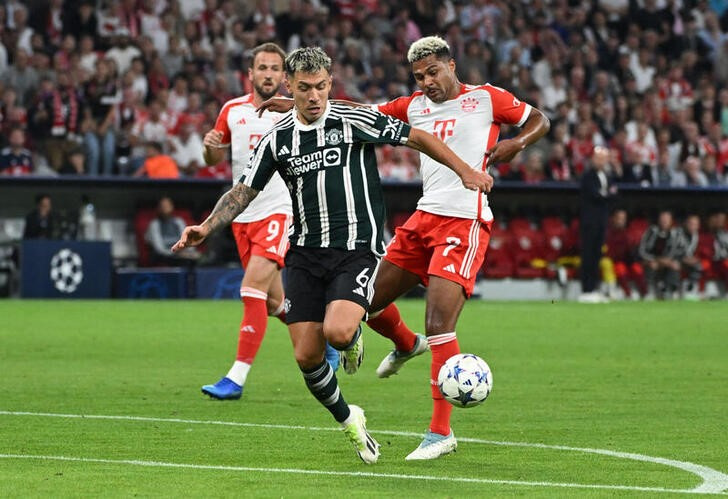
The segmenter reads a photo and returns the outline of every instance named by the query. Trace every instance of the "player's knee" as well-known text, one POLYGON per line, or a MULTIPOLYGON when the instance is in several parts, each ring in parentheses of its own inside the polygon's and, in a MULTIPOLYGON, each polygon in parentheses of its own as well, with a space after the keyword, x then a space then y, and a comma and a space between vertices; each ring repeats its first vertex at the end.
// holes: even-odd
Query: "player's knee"
POLYGON ((353 340, 358 325, 334 324, 324 324, 324 335, 329 344, 338 349, 342 349, 348 346, 353 340))

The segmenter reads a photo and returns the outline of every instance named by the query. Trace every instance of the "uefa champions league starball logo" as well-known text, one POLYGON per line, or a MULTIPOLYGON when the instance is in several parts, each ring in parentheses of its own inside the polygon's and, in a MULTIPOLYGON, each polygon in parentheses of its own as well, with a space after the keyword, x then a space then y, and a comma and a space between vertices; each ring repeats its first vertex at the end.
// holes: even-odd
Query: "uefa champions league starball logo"
POLYGON ((50 269, 50 277, 58 291, 69 294, 74 292, 83 280, 83 263, 81 257, 76 253, 67 248, 64 248, 54 255, 51 260, 50 269))

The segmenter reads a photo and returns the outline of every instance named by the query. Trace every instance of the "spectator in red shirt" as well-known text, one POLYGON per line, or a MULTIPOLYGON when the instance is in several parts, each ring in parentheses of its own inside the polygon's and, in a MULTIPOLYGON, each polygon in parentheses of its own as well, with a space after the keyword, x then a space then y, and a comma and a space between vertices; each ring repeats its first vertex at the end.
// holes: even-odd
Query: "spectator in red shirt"
POLYGON ((682 110, 692 105, 693 101, 693 91, 691 85, 683 76, 683 69, 680 62, 674 62, 668 74, 668 78, 661 81, 658 89, 660 98, 665 104, 669 111, 682 110))
POLYGON ((569 142, 567 147, 572 164, 577 175, 581 175, 584 170, 586 164, 594 149, 594 144, 591 137, 589 123, 579 122, 576 126, 574 137, 569 142))
POLYGON ((566 157, 566 150, 564 145, 560 143, 554 143, 552 146, 551 151, 546 170, 547 176, 556 181, 570 181, 574 179, 574 175, 570 163, 566 157))

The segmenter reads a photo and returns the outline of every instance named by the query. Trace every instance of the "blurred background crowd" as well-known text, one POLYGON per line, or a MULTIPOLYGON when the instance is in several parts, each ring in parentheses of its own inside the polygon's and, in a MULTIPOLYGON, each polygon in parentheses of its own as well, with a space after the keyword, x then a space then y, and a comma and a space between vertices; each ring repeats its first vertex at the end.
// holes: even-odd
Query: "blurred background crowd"
MULTIPOLYGON (((498 178, 525 182, 572 181, 580 176, 595 144, 611 149, 610 174, 619 182, 651 186, 725 186, 728 160, 728 4, 723 0, 472 0, 364 0, 95 0, 7 0, 0 8, 0 170, 2 174, 135 175, 149 159, 176 165, 160 169, 165 176, 229 177, 229 165, 203 166, 201 138, 212 126, 223 102, 252 90, 247 76, 248 50, 263 42, 275 41, 288 51, 304 45, 321 45, 334 59, 334 97, 373 103, 408 94, 416 89, 406 59, 407 46, 422 35, 438 33, 450 43, 461 82, 476 84, 488 82, 505 88, 546 112, 553 122, 549 137, 491 173, 498 178)), ((403 149, 385 148, 379 151, 382 176, 399 181, 417 179, 417 156, 403 149)))

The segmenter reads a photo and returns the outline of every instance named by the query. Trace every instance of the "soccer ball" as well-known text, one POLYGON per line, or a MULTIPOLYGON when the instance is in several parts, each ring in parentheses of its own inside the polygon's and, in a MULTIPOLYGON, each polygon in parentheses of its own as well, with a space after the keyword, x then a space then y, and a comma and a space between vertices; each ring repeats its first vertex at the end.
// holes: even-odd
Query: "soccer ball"
POLYGON ((70 294, 74 292, 81 283, 84 277, 83 270, 83 263, 81 257, 76 253, 65 247, 53 256, 50 263, 50 277, 53 282, 56 289, 62 293, 70 294))
POLYGON ((493 380, 491 369, 485 361, 476 355, 462 353, 450 357, 441 368, 438 375, 438 387, 444 398, 457 407, 473 407, 484 402, 492 390, 493 380))

